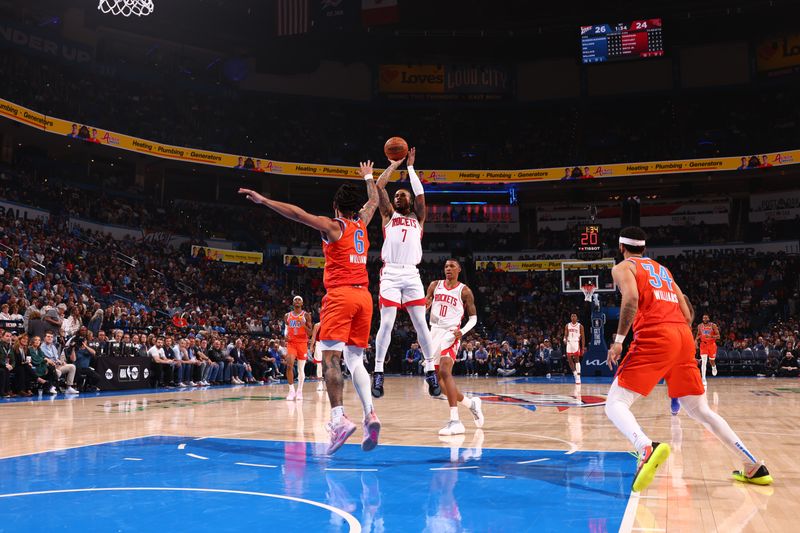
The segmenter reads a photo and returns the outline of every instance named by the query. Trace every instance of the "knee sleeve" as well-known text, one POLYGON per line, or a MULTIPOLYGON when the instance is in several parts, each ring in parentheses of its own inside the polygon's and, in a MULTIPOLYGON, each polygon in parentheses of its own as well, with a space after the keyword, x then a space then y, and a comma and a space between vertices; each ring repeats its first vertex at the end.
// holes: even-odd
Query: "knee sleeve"
POLYGON ((354 370, 359 367, 363 367, 363 357, 364 349, 351 346, 346 346, 344 352, 345 363, 350 373, 352 374, 354 370))
POLYGON ((642 396, 637 393, 624 388, 618 385, 616 378, 608 392, 605 408, 605 411, 607 415, 619 404, 624 405, 628 410, 636 400, 642 396))

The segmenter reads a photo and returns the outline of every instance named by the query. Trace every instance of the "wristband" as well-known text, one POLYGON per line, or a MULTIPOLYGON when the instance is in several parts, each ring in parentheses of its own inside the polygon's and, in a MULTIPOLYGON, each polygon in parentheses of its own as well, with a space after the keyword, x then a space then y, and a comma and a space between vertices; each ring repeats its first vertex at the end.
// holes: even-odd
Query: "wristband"
POLYGON ((614 338, 614 343, 616 343, 623 344, 626 337, 625 335, 616 334, 614 338))
POLYGON ((364 176, 365 181, 366 180, 371 180, 373 179, 373 175, 374 174, 370 173, 364 176))

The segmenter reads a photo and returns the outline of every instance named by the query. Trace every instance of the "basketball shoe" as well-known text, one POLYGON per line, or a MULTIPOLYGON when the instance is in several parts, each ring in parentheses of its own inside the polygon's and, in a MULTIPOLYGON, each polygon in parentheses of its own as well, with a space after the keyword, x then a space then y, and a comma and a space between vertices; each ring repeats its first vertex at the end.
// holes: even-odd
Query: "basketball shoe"
POLYGON ((427 371, 425 379, 428 385, 428 389, 430 396, 435 397, 441 395, 441 388, 438 381, 435 371, 427 371))
POLYGON ((463 424, 460 420, 450 420, 443 428, 439 430, 439 435, 444 436, 463 435, 465 432, 465 428, 463 424))
POLYGON ((718 370, 716 365, 715 365, 711 367, 712 375, 713 376, 717 376, 718 370))
POLYGON ((668 444, 664 443, 653 442, 650 446, 645 447, 644 453, 640 455, 638 468, 632 486, 632 491, 636 492, 640 492, 646 489, 652 482, 659 466, 666 461, 670 453, 670 448, 668 444))
POLYGON ((372 451, 378 444, 378 440, 381 427, 380 421, 373 410, 368 414, 363 423, 364 431, 364 438, 361 446, 363 451, 372 451))
POLYGON ((338 425, 329 424, 328 427, 330 434, 330 442, 326 452, 329 455, 335 453, 356 430, 356 425, 345 415, 343 415, 338 425))
POLYGON ((675 416, 679 413, 680 409, 680 403, 678 399, 679 398, 671 398, 671 413, 674 417, 675 416))
POLYGON ((762 463, 755 463, 750 469, 733 471, 732 477, 737 481, 759 485, 768 485, 773 483, 773 479, 765 465, 762 463))
POLYGON ((372 379, 372 383, 371 392, 373 397, 377 398, 381 398, 384 394, 384 389, 383 385, 384 381, 384 372, 373 372, 372 379))
POLYGON ((471 400, 471 405, 469 409, 473 416, 475 423, 476 427, 480 428, 483 427, 485 419, 482 410, 481 399, 478 397, 473 397, 471 400))

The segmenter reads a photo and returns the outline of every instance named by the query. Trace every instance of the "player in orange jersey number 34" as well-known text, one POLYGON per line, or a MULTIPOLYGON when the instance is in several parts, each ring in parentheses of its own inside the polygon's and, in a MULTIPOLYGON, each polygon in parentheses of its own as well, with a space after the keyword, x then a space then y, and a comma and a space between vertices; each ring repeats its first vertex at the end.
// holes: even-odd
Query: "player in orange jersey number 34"
POLYGON ((669 444, 654 442, 648 438, 631 412, 631 405, 642 396, 647 396, 662 378, 666 380, 669 397, 677 398, 688 414, 716 435, 721 442, 742 459, 745 467, 732 473, 735 480, 763 485, 771 483, 772 479, 765 465, 752 454, 724 419, 709 408, 701 378, 694 356, 695 344, 690 327, 694 317, 693 309, 668 269, 651 259, 643 257, 646 243, 646 233, 639 227, 627 227, 620 232, 619 251, 625 259, 613 268, 612 275, 621 293, 622 299, 618 330, 608 354, 608 365, 613 368, 620 359, 623 342, 632 325, 634 330, 634 337, 626 356, 620 364, 608 394, 605 410, 608 417, 636 448, 640 457, 632 488, 636 493, 646 489, 654 478, 658 467, 666 460, 670 453, 669 444))

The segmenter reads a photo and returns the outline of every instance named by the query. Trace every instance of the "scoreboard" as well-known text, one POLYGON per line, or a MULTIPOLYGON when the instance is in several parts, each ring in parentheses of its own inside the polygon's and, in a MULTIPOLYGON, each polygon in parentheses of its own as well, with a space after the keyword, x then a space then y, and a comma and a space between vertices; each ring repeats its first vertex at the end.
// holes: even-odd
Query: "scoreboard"
POLYGON ((593 63, 664 56, 662 33, 662 19, 658 19, 635 20, 629 23, 620 23, 613 26, 609 24, 600 24, 580 27, 581 35, 582 63, 593 63))
POLYGON ((576 257, 579 260, 597 260, 601 259, 603 254, 601 234, 602 226, 598 224, 591 223, 577 224, 575 245, 576 257))

